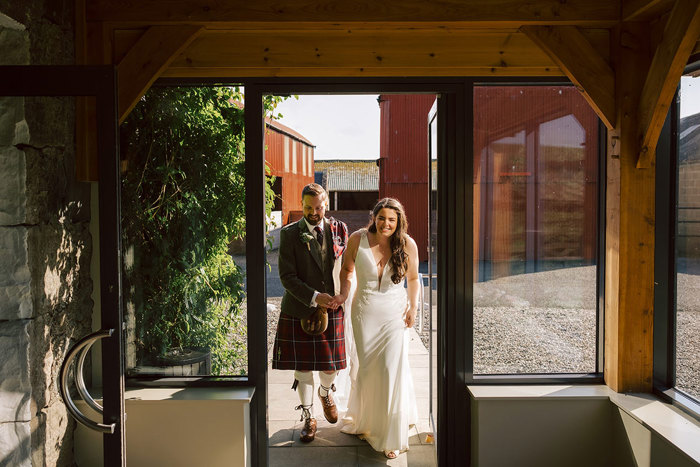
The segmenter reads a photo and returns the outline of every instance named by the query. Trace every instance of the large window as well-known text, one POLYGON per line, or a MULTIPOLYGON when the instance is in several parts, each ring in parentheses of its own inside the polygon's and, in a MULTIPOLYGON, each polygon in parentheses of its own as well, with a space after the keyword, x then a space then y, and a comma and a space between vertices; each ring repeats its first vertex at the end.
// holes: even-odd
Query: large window
POLYGON ((597 363, 598 298, 599 160, 599 119, 573 86, 543 86, 499 85, 474 87, 474 183, 473 187, 474 251, 474 374, 595 373, 602 370, 597 363))
POLYGON ((675 254, 675 288, 676 292, 675 337, 675 345, 673 353, 675 357, 675 388, 700 401, 700 181, 700 78, 689 75, 682 77, 680 89, 680 120, 678 128, 677 163, 677 184, 675 254))

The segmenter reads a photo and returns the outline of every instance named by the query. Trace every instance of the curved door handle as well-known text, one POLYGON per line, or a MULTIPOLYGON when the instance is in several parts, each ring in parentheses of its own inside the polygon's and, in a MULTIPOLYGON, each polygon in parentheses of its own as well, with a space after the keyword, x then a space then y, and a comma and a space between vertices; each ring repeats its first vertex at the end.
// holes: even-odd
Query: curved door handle
POLYGON ((89 428, 104 433, 113 433, 117 424, 113 423, 108 425, 96 422, 89 418, 79 411, 74 402, 70 396, 68 388, 68 370, 75 357, 80 354, 77 366, 75 370, 76 374, 76 385, 81 396, 89 406, 101 414, 103 412, 102 408, 90 395, 85 386, 83 374, 83 366, 86 355, 92 345, 98 340, 112 335, 114 331, 112 328, 108 330, 100 330, 90 334, 82 339, 70 349, 62 365, 59 378, 60 382, 59 388, 61 396, 70 414, 79 422, 89 428))

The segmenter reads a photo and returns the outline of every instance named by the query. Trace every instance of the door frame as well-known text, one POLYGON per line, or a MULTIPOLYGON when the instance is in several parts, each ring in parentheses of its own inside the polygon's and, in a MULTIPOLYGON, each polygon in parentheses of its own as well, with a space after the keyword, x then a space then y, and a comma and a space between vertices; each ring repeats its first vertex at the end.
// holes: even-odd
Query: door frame
POLYGON ((117 101, 117 73, 115 65, 93 66, 56 66, 28 65, 24 66, 0 66, 0 96, 33 97, 62 97, 83 96, 96 98, 97 146, 98 154, 99 196, 101 320, 103 329, 114 329, 113 334, 102 341, 103 424, 115 424, 114 432, 103 436, 104 466, 126 466, 125 445, 124 365, 122 329, 123 317, 122 313, 119 152, 117 101))
MULTIPOLYGON (((471 110, 471 80, 460 78, 382 78, 362 79, 340 78, 322 79, 300 78, 240 80, 245 90, 247 218, 258 222, 247 224, 247 238, 257 240, 247 244, 247 275, 249 308, 265 310, 265 242, 264 208, 264 127, 262 95, 272 94, 438 94, 438 189, 443 195, 438 197, 438 212, 451 213, 450 217, 443 214, 438 228, 438 277, 442 278, 438 283, 438 399, 437 448, 439 465, 464 465, 470 461, 470 410, 466 385, 466 363, 471 340, 463 339, 467 331, 467 320, 471 319, 472 254, 470 249, 472 232, 471 226, 472 196, 471 185, 473 166, 469 161, 471 110), (260 131, 249 131, 257 126, 260 131)), ((267 318, 263 312, 248 314, 249 338, 249 381, 256 387, 251 412, 251 430, 256 438, 253 461, 258 465, 268 465, 267 382, 267 355, 266 338, 250 339, 250 336, 266 336, 267 318)))

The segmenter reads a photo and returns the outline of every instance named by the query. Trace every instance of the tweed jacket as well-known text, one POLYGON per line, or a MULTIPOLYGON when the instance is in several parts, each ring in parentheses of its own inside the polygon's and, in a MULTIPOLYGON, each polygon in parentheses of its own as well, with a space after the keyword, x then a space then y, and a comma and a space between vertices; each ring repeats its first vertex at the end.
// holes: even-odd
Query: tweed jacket
POLYGON ((321 248, 315 239, 305 242, 302 235, 309 232, 303 217, 297 222, 286 226, 281 230, 279 252, 279 274, 282 284, 285 289, 281 305, 281 312, 300 319, 309 317, 316 308, 309 306, 315 291, 335 296, 339 291, 339 277, 341 258, 335 258, 334 245, 329 219, 324 220, 324 246, 326 250, 326 262, 322 260, 321 248))

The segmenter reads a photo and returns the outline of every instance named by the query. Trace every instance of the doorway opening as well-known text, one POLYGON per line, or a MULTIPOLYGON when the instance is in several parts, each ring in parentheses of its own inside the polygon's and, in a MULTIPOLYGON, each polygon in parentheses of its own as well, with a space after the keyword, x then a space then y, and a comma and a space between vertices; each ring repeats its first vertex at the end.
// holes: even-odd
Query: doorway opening
MULTIPOLYGON (((285 227, 303 221, 302 188, 309 183, 320 184, 328 194, 326 217, 344 221, 350 233, 366 228, 371 220, 371 211, 378 200, 387 197, 398 199, 403 204, 408 222, 408 234, 416 243, 419 252, 420 294, 416 323, 408 330, 408 353, 419 418, 409 431, 409 450, 399 455, 418 465, 436 465, 437 371, 437 117, 436 95, 432 93, 410 94, 331 94, 297 93, 293 91, 279 96, 280 102, 272 113, 266 117, 264 135, 265 165, 270 184, 276 187, 272 211, 268 217, 266 289, 267 317, 267 340, 269 460, 271 466, 304 461, 311 452, 325 447, 335 457, 351 463, 364 459, 384 459, 383 455, 357 436, 341 433, 343 412, 347 407, 349 384, 345 384, 349 369, 341 370, 337 377, 339 390, 334 394, 341 418, 334 425, 325 420, 318 397, 314 396, 314 410, 318 428, 314 441, 306 444, 299 439, 304 424, 295 409, 300 403, 298 393, 290 389, 294 380, 294 370, 272 369, 273 351, 284 290, 279 273, 280 232, 285 227)), ((314 372, 314 388, 319 386, 318 372, 314 372)))

